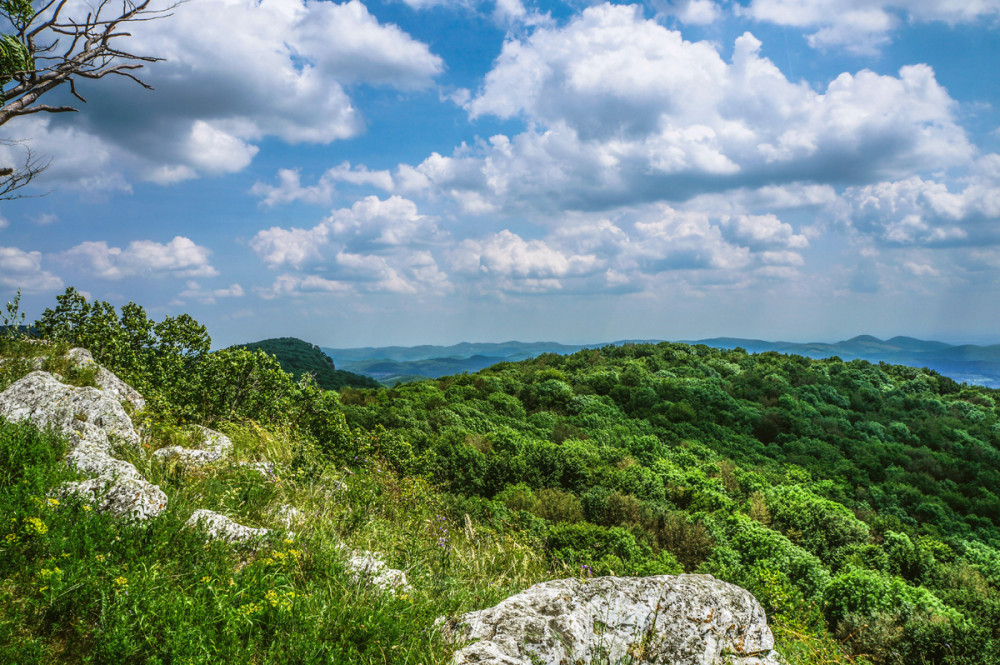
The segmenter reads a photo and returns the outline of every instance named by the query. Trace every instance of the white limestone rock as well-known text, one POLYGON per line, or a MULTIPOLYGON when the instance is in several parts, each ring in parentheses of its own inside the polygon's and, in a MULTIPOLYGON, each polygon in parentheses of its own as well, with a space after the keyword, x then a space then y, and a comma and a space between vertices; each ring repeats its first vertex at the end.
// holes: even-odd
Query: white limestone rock
POLYGON ((201 529, 209 540, 224 540, 230 543, 249 543, 262 538, 271 532, 265 528, 254 528, 241 525, 225 516, 210 510, 200 509, 195 511, 186 523, 186 526, 201 529))
POLYGON ((474 642, 454 653, 453 665, 548 665, 628 662, 667 665, 783 665, 759 602, 746 590, 704 574, 644 577, 603 577, 590 580, 566 579, 537 584, 491 608, 467 614, 444 623, 445 634, 455 643, 474 642))
POLYGON ((352 577, 357 582, 365 581, 386 591, 396 591, 407 592, 412 590, 405 573, 401 570, 389 568, 387 564, 375 553, 368 551, 355 551, 347 561, 347 568, 352 571, 352 577))
POLYGON ((106 475, 80 482, 67 483, 60 487, 59 493, 65 495, 76 495, 86 502, 95 504, 97 510, 136 520, 145 520, 158 516, 166 509, 168 499, 164 492, 157 486, 150 483, 137 474, 136 476, 114 476, 106 475))
POLYGON ((156 450, 153 455, 163 460, 176 460, 188 467, 200 466, 219 461, 228 455, 232 447, 232 442, 228 437, 221 433, 199 425, 193 425, 192 428, 196 430, 201 438, 201 445, 197 448, 187 448, 180 446, 172 446, 156 450))
POLYGON ((82 436, 76 432, 87 433, 84 438, 107 445, 107 436, 112 436, 133 446, 139 446, 140 440, 131 420, 118 401, 113 397, 96 388, 69 386, 61 383, 47 372, 35 371, 13 383, 0 394, 0 416, 12 422, 27 420, 40 428, 51 427, 62 434, 76 438, 82 436))
MULTIPOLYGON (((104 392, 120 402, 128 402, 136 412, 145 409, 145 401, 141 394, 113 373, 99 364, 95 381, 98 387, 104 392)), ((90 351, 82 348, 72 348, 65 354, 69 361, 78 366, 84 366, 92 364, 96 364, 90 351)))
MULTIPOLYGON (((17 381, 0 394, 0 416, 13 422, 25 420, 40 428, 51 428, 67 437, 71 449, 64 460, 84 474, 97 476, 88 480, 62 485, 56 493, 77 495, 100 511, 139 520, 149 519, 162 513, 167 504, 167 497, 160 488, 147 482, 132 464, 112 457, 112 438, 138 448, 140 440, 131 420, 116 397, 96 388, 67 386, 49 374, 37 370, 17 381)), ((75 359, 85 358, 90 354, 79 348, 75 359)))

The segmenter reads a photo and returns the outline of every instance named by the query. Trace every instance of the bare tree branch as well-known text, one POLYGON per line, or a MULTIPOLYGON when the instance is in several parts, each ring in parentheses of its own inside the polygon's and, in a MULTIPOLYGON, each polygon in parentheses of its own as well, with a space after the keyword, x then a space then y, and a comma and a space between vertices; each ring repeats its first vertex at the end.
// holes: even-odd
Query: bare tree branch
MULTIPOLYGON (((129 24, 169 17, 179 1, 160 10, 152 7, 153 0, 100 0, 81 21, 72 18, 70 0, 48 0, 34 9, 30 0, 0 0, 0 126, 19 116, 40 113, 61 113, 77 111, 76 106, 43 104, 38 101, 41 96, 67 83, 73 97, 83 103, 87 101, 76 87, 76 79, 98 79, 113 75, 127 77, 147 89, 153 89, 134 72, 148 63, 163 60, 155 56, 135 54, 117 47, 118 40, 132 36, 124 27, 129 24)), ((22 197, 11 193, 22 188, 48 167, 48 162, 35 158, 27 147, 24 165, 17 167, 0 163, 0 200, 22 197)), ((14 145, 20 142, 0 139, 0 145, 14 145)))
POLYGON ((14 193, 28 184, 38 175, 46 170, 50 166, 50 161, 37 158, 27 146, 23 146, 21 141, 0 140, 0 145, 15 147, 20 146, 24 151, 23 165, 16 167, 6 167, 0 168, 0 200, 9 200, 27 197, 25 195, 14 193))

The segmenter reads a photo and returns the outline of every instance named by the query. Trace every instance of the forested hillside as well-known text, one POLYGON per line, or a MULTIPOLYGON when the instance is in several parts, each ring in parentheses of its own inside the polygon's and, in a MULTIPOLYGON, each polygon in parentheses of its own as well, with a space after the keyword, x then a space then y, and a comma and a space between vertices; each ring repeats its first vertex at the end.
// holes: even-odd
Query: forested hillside
POLYGON ((338 390, 346 386, 365 388, 377 388, 380 384, 371 378, 352 372, 336 369, 333 360, 317 346, 293 337, 284 337, 243 344, 235 346, 251 350, 261 350, 270 355, 275 357, 283 370, 291 374, 297 379, 308 372, 319 387, 329 390, 338 390))
POLYGON ((376 393, 343 391, 340 398, 349 423, 366 428, 387 428, 398 442, 394 460, 410 473, 425 473, 457 496, 461 509, 483 520, 531 532, 554 561, 604 574, 647 574, 680 568, 709 572, 754 591, 772 617, 806 627, 824 626, 858 653, 872 654, 877 662, 997 662, 1000 631, 1000 432, 993 389, 964 387, 931 371, 857 361, 846 362, 663 343, 586 350, 569 356, 550 354, 517 364, 503 363, 472 376, 457 376, 376 393))
POLYGON ((0 338, 0 391, 38 367, 79 385, 94 385, 94 371, 68 366, 64 349, 78 344, 143 394, 147 406, 132 415, 143 431, 143 447, 127 458, 170 497, 165 514, 146 525, 121 524, 78 503, 46 499, 69 472, 57 459, 61 444, 21 426, 0 425, 0 511, 13 516, 0 540, 0 660, 46 663, 67 661, 66 644, 75 644, 79 660, 206 663, 257 657, 261 662, 442 663, 455 648, 442 642, 435 619, 490 606, 538 581, 569 577, 705 572, 748 589, 762 602, 784 658, 792 665, 844 663, 992 665, 1000 661, 1000 436, 996 390, 964 386, 928 370, 665 343, 608 347, 496 365, 480 372, 384 389, 325 390, 287 375, 267 353, 236 348, 212 352, 206 329, 186 315, 153 322, 137 304, 117 309, 69 290, 34 326, 51 344, 0 338), (256 549, 204 544, 181 527, 194 509, 220 506, 242 525, 280 529, 280 512, 290 505, 304 516, 293 541, 278 535, 256 549), (158 461, 155 451, 191 440, 190 422, 210 425, 234 439, 234 460, 191 470, 158 461), (414 590, 398 596, 372 591, 346 572, 344 546, 380 551, 409 576, 414 590))

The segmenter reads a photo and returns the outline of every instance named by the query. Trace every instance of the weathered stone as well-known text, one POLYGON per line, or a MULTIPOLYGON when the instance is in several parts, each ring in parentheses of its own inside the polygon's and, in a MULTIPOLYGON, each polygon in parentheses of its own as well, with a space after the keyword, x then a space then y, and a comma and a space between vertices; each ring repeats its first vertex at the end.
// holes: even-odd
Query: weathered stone
MULTIPOLYGON (((145 409, 145 401, 141 394, 113 373, 99 364, 95 380, 98 387, 104 392, 120 402, 128 402, 137 412, 145 409)), ((96 364, 90 351, 82 348, 73 348, 67 352, 66 357, 72 363, 78 366, 84 366, 92 364, 96 364)))
POLYGON ((160 488, 137 476, 114 476, 106 475, 80 482, 67 483, 59 488, 59 493, 66 495, 75 495, 88 502, 95 504, 98 511, 139 520, 145 520, 158 516, 167 506, 167 496, 160 488))
POLYGON ((228 437, 221 433, 199 425, 193 425, 192 428, 196 430, 202 440, 199 448, 187 448, 180 446, 171 446, 155 451, 154 456, 164 460, 176 460, 187 466, 199 466, 219 461, 227 456, 232 447, 232 442, 228 437))
POLYGON ((51 427, 62 434, 72 437, 80 437, 75 432, 85 430, 89 436, 97 439, 96 443, 103 439, 110 435, 133 446, 138 446, 140 441, 131 420, 118 401, 97 388, 69 386, 61 383, 47 372, 35 371, 13 383, 0 394, 0 416, 12 422, 26 420, 40 428, 51 427), (84 428, 81 423, 89 424, 93 428, 84 428))
MULTIPOLYGON (((27 375, 0 393, 0 416, 12 421, 25 420, 40 428, 51 428, 67 437, 71 449, 64 460, 82 473, 97 477, 84 481, 64 484, 56 493, 77 495, 100 511, 136 519, 147 519, 159 515, 167 506, 167 497, 160 488, 147 482, 131 463, 113 457, 110 437, 137 447, 140 441, 129 417, 116 397, 96 388, 79 388, 63 384, 47 373, 38 371, 27 375)), ((72 359, 76 362, 85 362, 90 353, 78 348, 72 359)))
POLYGON ((305 514, 293 506, 285 504, 279 507, 277 514, 278 519, 286 529, 291 529, 300 526, 304 520, 305 514))
POLYGON ((512 665, 625 662, 670 665, 779 665, 783 662, 774 650, 774 641, 761 606, 748 591, 706 575, 635 577, 603 577, 590 580, 565 579, 538 584, 487 609, 463 615, 445 623, 445 632, 453 642, 475 641, 455 653, 453 664, 512 665))
POLYGON ((271 532, 265 528, 254 528, 241 525, 227 517, 213 511, 204 509, 200 509, 195 511, 186 523, 186 526, 202 529, 210 540, 224 540, 230 543, 247 543, 262 538, 271 532))
POLYGON ((352 571, 355 582, 364 581, 388 591, 390 590, 406 592, 412 590, 403 571, 391 568, 375 553, 367 551, 353 552, 346 564, 347 568, 352 571))

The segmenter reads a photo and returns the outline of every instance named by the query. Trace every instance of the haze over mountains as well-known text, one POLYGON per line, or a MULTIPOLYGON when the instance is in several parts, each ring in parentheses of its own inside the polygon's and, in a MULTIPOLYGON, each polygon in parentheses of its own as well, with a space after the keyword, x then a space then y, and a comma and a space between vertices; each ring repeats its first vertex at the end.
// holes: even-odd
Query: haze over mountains
MULTIPOLYGON (((885 340, 862 334, 848 340, 831 343, 803 343, 722 337, 698 340, 680 340, 686 343, 701 344, 716 348, 741 348, 754 353, 770 351, 816 358, 837 356, 844 360, 861 359, 930 368, 957 381, 1000 388, 1000 346, 955 345, 900 336, 885 340)), ((474 372, 502 361, 519 361, 545 353, 569 354, 584 348, 599 348, 608 343, 569 345, 552 342, 523 342, 511 341, 500 343, 462 343, 450 346, 374 347, 343 349, 321 347, 322 351, 332 358, 338 368, 372 377, 385 384, 422 378, 433 378, 463 372, 474 372)), ((658 340, 620 340, 610 344, 619 345, 637 341, 662 341, 658 340)))

